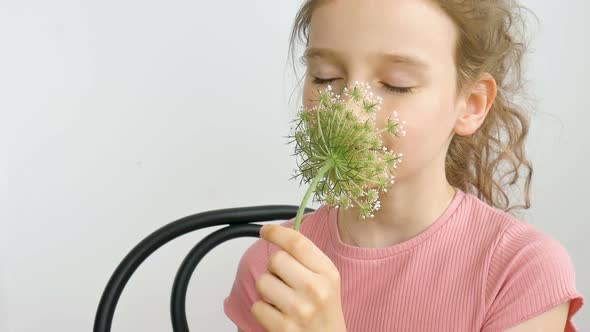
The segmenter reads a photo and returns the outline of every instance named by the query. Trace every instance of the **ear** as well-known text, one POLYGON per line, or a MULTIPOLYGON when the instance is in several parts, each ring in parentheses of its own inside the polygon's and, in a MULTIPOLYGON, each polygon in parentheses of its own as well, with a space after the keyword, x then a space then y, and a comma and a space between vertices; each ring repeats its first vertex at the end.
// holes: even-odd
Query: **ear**
POLYGON ((461 96, 459 110, 459 114, 454 127, 454 132, 458 135, 463 136, 467 136, 472 134, 480 127, 484 120, 495 99, 497 92, 497 87, 496 82, 492 75, 488 73, 483 73, 477 81, 465 88, 461 96))

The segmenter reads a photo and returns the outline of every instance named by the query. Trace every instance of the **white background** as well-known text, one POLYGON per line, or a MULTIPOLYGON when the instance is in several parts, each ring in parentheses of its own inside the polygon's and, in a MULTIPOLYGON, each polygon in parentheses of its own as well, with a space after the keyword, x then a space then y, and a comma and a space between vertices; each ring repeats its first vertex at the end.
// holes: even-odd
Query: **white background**
MULTIPOLYGON (((101 292, 115 267, 133 246, 157 228, 186 215, 221 208, 273 204, 299 204, 306 188, 299 186, 299 180, 288 180, 297 164, 286 139, 298 93, 288 100, 294 87, 291 68, 287 63, 287 41, 299 1, 145 1, 1 0, 0 11, 0 331, 90 331, 101 292)), ((576 265, 578 290, 590 295, 588 204, 590 197, 588 168, 590 108, 587 79, 590 74, 587 17, 590 7, 587 1, 530 1, 525 1, 541 20, 532 48, 534 52, 528 67, 530 86, 538 102, 527 147, 534 166, 533 207, 525 216, 529 222, 558 239, 569 251, 576 265)), ((169 290, 178 266, 192 246, 214 228, 189 234, 160 249, 139 268, 121 296, 113 324, 113 331, 171 331, 169 316, 169 290)), ((198 331, 235 331, 235 326, 223 313, 223 300, 230 290, 241 253, 256 239, 242 238, 228 242, 205 257, 192 280, 187 303, 189 326, 198 331)), ((581 330, 590 330, 589 309, 583 308, 576 321, 581 330)))

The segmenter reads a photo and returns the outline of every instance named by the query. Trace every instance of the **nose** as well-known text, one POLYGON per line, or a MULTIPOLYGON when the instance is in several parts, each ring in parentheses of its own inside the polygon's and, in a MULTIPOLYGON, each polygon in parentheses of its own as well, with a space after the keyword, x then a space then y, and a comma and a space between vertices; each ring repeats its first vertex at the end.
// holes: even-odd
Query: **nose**
MULTIPOLYGON (((369 83, 356 80, 354 81, 347 82, 341 93, 343 99, 347 108, 351 110, 362 122, 366 121, 372 114, 368 112, 365 107, 369 104, 371 104, 378 101, 378 97, 372 93, 372 89, 369 83), (358 98, 353 98, 352 94, 356 95, 359 91, 362 93, 361 100, 354 100, 358 98), (363 103, 363 100, 367 100, 368 104, 363 103)), ((376 108, 373 108, 373 114, 376 110, 376 108)))
POLYGON ((368 118, 368 114, 362 106, 361 102, 354 101, 352 97, 348 96, 350 97, 345 97, 345 104, 347 108, 347 109, 351 110, 356 117, 360 120, 364 122, 368 118))

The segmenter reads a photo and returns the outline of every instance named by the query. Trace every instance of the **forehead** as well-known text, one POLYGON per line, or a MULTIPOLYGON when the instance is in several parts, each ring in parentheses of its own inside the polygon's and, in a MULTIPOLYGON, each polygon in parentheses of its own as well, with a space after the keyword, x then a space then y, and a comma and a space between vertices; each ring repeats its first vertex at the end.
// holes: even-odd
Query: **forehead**
MULTIPOLYGON (((456 37, 456 29, 452 21, 442 9, 438 7, 430 0, 332 0, 324 3, 316 8, 312 15, 309 30, 309 49, 331 49, 350 58, 367 58, 367 54, 389 54, 414 55, 416 60, 421 60, 430 65, 445 65, 452 64, 456 37)), ((313 55, 317 57, 329 57, 335 55, 325 52, 311 52, 307 55, 313 55)))
MULTIPOLYGON (((394 64, 400 64, 409 67, 413 67, 419 69, 429 69, 430 65, 427 60, 416 54, 409 53, 405 54, 401 53, 389 53, 367 52, 364 59, 373 62, 385 61, 394 64)), ((321 59, 328 58, 340 63, 344 62, 345 55, 341 51, 329 48, 314 47, 310 47, 305 50, 303 58, 304 57, 307 62, 312 62, 316 59, 321 59)))

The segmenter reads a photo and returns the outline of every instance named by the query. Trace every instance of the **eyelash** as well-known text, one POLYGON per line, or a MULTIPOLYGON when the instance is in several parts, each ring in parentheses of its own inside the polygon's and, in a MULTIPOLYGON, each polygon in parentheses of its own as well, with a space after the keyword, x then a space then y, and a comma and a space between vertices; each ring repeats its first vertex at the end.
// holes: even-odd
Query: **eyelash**
MULTIPOLYGON (((412 88, 410 87, 397 87, 393 86, 383 83, 384 86, 388 91, 398 93, 407 93, 412 92, 412 88)), ((321 79, 317 77, 314 77, 313 82, 315 84, 324 84, 333 82, 333 81, 337 79, 321 79)))

